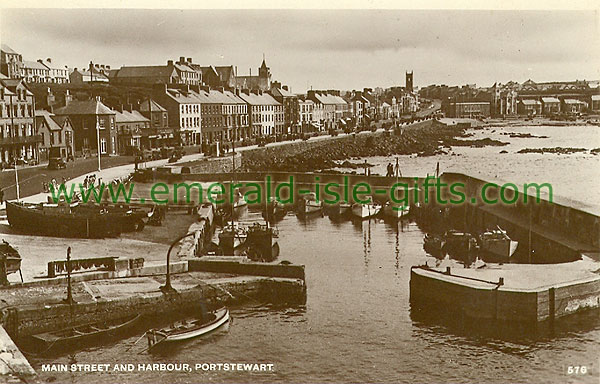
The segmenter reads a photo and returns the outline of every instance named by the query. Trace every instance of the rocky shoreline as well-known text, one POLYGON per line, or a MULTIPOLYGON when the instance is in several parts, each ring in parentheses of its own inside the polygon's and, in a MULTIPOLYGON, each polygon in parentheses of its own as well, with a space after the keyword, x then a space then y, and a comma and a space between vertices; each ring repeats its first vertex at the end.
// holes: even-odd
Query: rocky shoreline
POLYGON ((435 120, 429 120, 402 127, 395 132, 391 131, 384 132, 364 133, 320 140, 295 142, 283 146, 260 148, 243 152, 242 159, 242 170, 247 171, 313 171, 329 169, 340 167, 340 162, 359 157, 387 156, 416 154, 420 156, 429 156, 448 152, 443 149, 448 149, 452 146, 472 146, 479 147, 491 145, 506 145, 507 143, 490 139, 469 139, 464 129, 453 126, 448 126, 435 120))

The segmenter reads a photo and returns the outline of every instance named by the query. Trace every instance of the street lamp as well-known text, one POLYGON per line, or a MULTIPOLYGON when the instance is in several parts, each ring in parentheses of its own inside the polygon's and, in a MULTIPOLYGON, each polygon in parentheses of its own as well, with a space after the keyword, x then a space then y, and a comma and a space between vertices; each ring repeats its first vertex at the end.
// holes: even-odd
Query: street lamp
POLYGON ((166 280, 164 285, 159 288, 163 293, 173 293, 178 292, 171 286, 170 267, 170 254, 175 245, 183 239, 190 236, 194 236, 196 234, 193 232, 191 232, 179 237, 173 241, 169 248, 167 253, 166 276, 166 280))

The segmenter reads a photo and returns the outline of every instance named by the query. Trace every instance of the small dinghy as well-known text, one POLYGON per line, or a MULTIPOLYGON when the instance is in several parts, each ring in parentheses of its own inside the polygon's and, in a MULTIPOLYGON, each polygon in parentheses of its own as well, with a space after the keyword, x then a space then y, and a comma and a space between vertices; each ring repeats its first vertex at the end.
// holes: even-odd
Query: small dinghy
POLYGON ((207 334, 218 329, 230 321, 229 309, 225 308, 221 308, 213 312, 208 312, 205 319, 184 320, 176 323, 168 327, 159 330, 155 329, 148 330, 146 334, 149 349, 155 348, 158 345, 165 343, 187 340, 207 334))
POLYGON ((410 211, 410 206, 406 205, 397 205, 387 201, 383 208, 384 217, 393 219, 397 220, 400 219, 405 218, 409 215, 410 211))
POLYGON ((299 201, 298 213, 301 215, 307 215, 315 213, 322 213, 323 207, 323 202, 318 200, 315 193, 312 192, 308 194, 301 196, 301 199, 299 201))

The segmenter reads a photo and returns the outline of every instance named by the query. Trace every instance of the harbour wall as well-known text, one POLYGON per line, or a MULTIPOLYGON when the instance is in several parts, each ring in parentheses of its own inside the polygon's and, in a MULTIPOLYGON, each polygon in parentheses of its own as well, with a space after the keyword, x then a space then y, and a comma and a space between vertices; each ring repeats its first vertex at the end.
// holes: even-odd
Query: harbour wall
POLYGON ((528 289, 511 288, 497 282, 465 278, 429 268, 412 267, 410 279, 410 300, 412 306, 427 308, 435 307, 436 311, 447 313, 457 313, 460 318, 511 323, 533 324, 547 320, 551 321, 569 315, 587 310, 600 308, 600 276, 580 279, 528 289))

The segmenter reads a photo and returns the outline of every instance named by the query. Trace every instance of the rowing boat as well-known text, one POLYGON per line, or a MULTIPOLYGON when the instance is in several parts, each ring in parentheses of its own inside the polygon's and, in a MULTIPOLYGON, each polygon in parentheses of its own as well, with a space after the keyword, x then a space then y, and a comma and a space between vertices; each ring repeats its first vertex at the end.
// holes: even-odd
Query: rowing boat
POLYGON ((168 327, 159 330, 153 329, 146 332, 149 349, 153 348, 160 344, 165 343, 187 340, 207 334, 218 329, 230 321, 230 316, 227 308, 221 308, 213 312, 208 312, 208 319, 183 320, 168 327))
POLYGON ((85 324, 48 332, 37 334, 30 337, 37 349, 47 351, 51 349, 60 349, 77 347, 93 341, 103 340, 109 337, 113 337, 118 333, 134 326, 142 316, 139 314, 135 314, 113 320, 90 323, 85 324))

